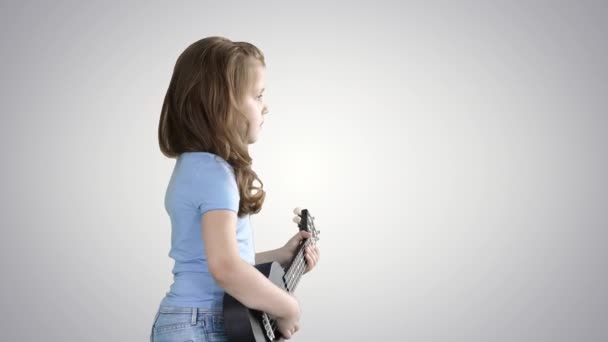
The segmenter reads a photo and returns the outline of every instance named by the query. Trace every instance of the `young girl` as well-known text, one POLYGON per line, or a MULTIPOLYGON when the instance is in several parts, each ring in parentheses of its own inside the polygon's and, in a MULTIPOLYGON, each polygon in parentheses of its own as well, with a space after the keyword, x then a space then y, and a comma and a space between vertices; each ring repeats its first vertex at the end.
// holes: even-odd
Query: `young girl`
MULTIPOLYGON (((265 84, 265 61, 262 52, 252 44, 245 42, 234 42, 222 37, 207 37, 192 44, 178 57, 162 108, 158 131, 160 149, 165 156, 177 159, 166 191, 164 204, 171 221, 171 248, 168 256, 176 260, 173 269, 174 281, 159 305, 150 334, 150 341, 227 341, 223 323, 222 301, 225 291, 246 306, 266 312, 277 317, 277 329, 286 338, 290 338, 299 328, 300 307, 294 296, 275 285, 252 266, 274 260, 285 266, 290 262, 299 245, 300 240, 310 237, 310 232, 299 231, 283 247, 255 254, 249 216, 261 210, 265 196, 263 184, 251 167, 252 160, 248 152, 248 145, 256 142, 262 129, 265 114, 269 113, 263 95, 265 84), (256 180, 260 183, 259 187, 252 184, 256 180)), ((320 252, 316 246, 305 251, 308 272, 316 265, 320 252)), ((294 222, 299 223, 299 208, 295 208, 294 222)))

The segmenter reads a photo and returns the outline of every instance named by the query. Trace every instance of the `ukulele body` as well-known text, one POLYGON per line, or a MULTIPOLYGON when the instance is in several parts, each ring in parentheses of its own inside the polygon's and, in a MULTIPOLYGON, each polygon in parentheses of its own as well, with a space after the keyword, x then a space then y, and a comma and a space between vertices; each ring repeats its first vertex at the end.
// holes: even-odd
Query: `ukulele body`
MULTIPOLYGON (((250 309, 245 306, 226 292, 223 299, 223 304, 224 326, 229 342, 267 342, 271 341, 267 335, 267 329, 264 324, 263 319, 263 312, 258 310, 250 309)), ((275 261, 266 263, 254 265, 256 269, 276 285, 285 290, 286 290, 286 285, 283 279, 285 272, 278 262, 275 261)), ((276 336, 272 341, 284 341, 282 336, 276 336)), ((280 335, 275 329, 274 334, 280 335)), ((271 318, 273 316, 267 315, 271 318)))

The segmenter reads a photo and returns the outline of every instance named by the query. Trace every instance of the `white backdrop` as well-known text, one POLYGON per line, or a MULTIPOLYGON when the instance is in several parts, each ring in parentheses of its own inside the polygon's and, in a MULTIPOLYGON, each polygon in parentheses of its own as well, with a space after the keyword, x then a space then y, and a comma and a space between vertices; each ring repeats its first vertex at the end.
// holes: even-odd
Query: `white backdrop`
POLYGON ((245 2, 136 3, 14 1, 0 5, 2 123, 0 127, 2 235, 0 246, 3 274, 0 290, 2 340, 147 341, 154 313, 171 282, 170 222, 162 203, 174 161, 161 155, 156 136, 161 106, 177 56, 193 41, 215 34, 257 45, 266 55, 267 98, 270 110, 259 141, 251 147, 255 167, 268 192, 263 211, 252 219, 258 251, 280 246, 296 231, 291 212, 296 205, 310 209, 321 232, 321 260, 316 270, 305 276, 297 291, 303 309, 302 328, 292 341, 604 341, 608 338, 607 251, 607 53, 608 7, 602 2, 465 3, 347 2, 245 2))

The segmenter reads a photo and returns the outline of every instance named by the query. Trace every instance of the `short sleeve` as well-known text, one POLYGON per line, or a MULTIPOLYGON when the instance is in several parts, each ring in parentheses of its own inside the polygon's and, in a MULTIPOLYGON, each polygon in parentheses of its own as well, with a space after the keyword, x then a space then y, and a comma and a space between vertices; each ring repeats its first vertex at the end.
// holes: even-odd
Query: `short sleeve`
POLYGON ((232 167, 222 159, 212 158, 208 158, 200 164, 196 174, 193 190, 194 203, 201 215, 210 210, 224 209, 233 211, 238 214, 240 196, 232 167))

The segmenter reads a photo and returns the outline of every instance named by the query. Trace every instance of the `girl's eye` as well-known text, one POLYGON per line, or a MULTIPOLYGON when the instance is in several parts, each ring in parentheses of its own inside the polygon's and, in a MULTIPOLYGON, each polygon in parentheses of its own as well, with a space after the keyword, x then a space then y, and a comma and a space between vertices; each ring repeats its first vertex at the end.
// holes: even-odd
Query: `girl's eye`
POLYGON ((263 95, 260 95, 256 97, 259 99, 261 99, 263 95))

